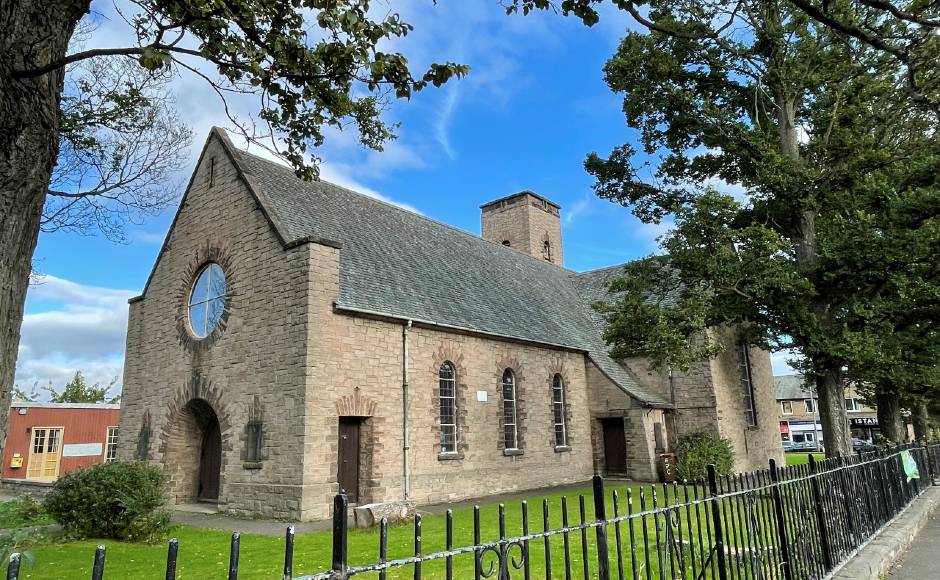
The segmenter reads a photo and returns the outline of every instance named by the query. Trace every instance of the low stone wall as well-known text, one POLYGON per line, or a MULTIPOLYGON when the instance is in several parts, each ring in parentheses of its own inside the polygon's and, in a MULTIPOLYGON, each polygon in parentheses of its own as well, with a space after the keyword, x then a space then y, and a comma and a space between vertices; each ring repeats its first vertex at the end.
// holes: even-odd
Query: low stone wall
POLYGON ((53 482, 41 482, 22 479, 10 478, 4 478, 0 480, 0 491, 18 494, 26 494, 43 497, 52 489, 53 482))

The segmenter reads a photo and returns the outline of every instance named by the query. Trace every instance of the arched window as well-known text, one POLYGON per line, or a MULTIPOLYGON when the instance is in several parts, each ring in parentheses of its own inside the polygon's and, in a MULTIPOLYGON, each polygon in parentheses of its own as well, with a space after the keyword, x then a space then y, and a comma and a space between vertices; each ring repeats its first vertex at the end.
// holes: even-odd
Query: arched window
POLYGON ((547 261, 552 261, 552 252, 551 243, 548 239, 543 242, 542 254, 543 258, 547 261))
POLYGON ((566 416, 566 404, 563 379, 560 374, 555 374, 553 378, 552 387, 553 413, 554 423, 555 443, 556 447, 563 447, 568 446, 566 416))
POLYGON ((446 360, 439 369, 439 396, 441 453, 457 453, 457 411, 456 388, 456 373, 453 364, 446 360))
POLYGON ((513 450, 518 449, 517 398, 515 376, 511 369, 506 369, 503 374, 502 381, 503 427, 503 435, 504 449, 509 450, 513 450))

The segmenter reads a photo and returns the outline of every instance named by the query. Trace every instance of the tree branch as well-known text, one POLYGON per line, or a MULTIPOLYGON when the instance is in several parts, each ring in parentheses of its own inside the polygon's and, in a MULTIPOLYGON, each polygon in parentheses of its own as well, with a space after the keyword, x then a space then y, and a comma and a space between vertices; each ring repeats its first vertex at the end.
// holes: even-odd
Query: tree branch
POLYGON ((37 68, 17 71, 11 76, 15 78, 35 78, 54 71, 73 63, 101 56, 126 56, 139 55, 149 50, 161 50, 206 58, 200 51, 162 44, 153 44, 148 46, 138 47, 129 47, 94 49, 87 50, 69 55, 61 59, 37 68))

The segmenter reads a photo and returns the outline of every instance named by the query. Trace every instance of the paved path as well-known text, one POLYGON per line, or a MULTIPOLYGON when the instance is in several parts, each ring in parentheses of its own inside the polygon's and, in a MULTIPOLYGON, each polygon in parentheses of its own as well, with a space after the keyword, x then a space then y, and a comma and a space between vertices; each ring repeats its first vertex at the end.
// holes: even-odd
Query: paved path
POLYGON ((891 569, 890 578, 898 580, 940 580, 940 512, 934 512, 925 526, 918 534, 910 548, 891 569))

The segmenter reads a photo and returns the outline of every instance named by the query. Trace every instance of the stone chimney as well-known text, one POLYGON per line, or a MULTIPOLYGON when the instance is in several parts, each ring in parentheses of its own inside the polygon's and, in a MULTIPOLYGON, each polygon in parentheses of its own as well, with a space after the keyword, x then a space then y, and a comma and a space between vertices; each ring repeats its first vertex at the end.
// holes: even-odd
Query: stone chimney
POLYGON ((531 191, 523 191, 489 202, 481 206, 482 237, 487 240, 499 243, 559 266, 563 266, 560 214, 560 206, 549 200, 531 191))

